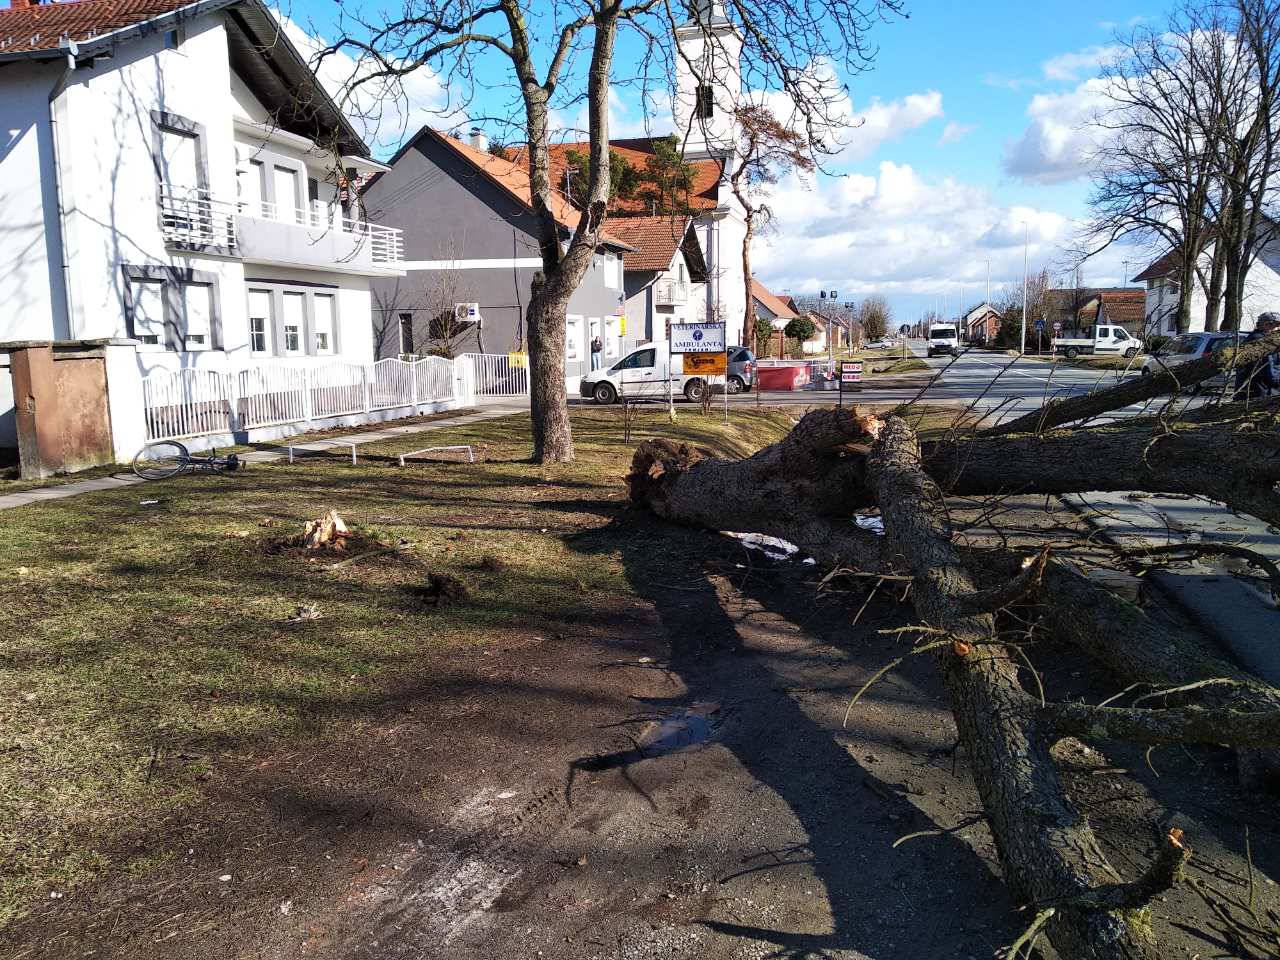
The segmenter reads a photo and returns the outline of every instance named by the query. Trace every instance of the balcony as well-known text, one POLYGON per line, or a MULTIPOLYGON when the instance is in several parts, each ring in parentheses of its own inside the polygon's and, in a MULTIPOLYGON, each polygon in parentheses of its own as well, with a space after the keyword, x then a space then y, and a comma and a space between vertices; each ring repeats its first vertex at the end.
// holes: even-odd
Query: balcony
POLYGON ((656 306, 679 306, 685 304, 688 299, 688 288, 686 283, 671 279, 657 281, 654 286, 654 301, 656 306))
POLYGON ((165 241, 187 249, 232 255, 249 262, 367 275, 393 275, 403 273, 403 243, 401 230, 343 217, 339 208, 316 202, 309 209, 287 210, 266 202, 242 203, 214 197, 207 190, 174 188, 163 184, 160 194, 161 222, 165 241))

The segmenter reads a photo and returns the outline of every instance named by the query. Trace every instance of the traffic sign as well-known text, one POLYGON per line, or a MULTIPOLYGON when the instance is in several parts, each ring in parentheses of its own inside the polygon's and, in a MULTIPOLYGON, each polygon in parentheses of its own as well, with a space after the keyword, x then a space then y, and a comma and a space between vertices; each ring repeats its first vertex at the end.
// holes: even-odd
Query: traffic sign
POLYGON ((692 324, 672 324, 670 330, 671 343, 670 349, 673 354, 714 353, 722 353, 726 351, 726 324, 696 323, 692 324))
POLYGON ((905 335, 909 333, 911 329, 911 325, 905 323, 900 325, 899 329, 899 333, 905 335))
POLYGON ((1042 317, 1034 321, 1034 326, 1037 331, 1045 329, 1045 321, 1042 317))
POLYGON ((1055 333, 1061 332, 1062 328, 1062 322, 1055 321, 1053 325, 1055 333))

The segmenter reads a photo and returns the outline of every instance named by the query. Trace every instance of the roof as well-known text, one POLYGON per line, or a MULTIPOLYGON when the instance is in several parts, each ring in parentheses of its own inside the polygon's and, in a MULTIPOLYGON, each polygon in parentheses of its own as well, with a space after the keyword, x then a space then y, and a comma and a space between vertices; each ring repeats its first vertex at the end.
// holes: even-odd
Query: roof
POLYGON ((0 61, 20 59, 51 59, 74 53, 81 61, 145 31, 153 31, 219 10, 226 10, 228 56, 232 67, 266 105, 274 107, 276 123, 284 129, 325 144, 336 134, 336 144, 343 153, 369 157, 370 150, 316 78, 307 62, 286 35, 279 21, 260 0, 70 0, 0 8, 0 61))
MULTIPOLYGON (((721 161, 712 159, 686 161, 693 170, 690 208, 695 211, 710 210, 720 205, 718 187, 722 170, 721 161)), ((644 170, 650 158, 655 155, 654 141, 666 138, 645 138, 610 140, 610 149, 638 170, 644 170)), ((574 151, 586 155, 590 153, 590 143, 579 142, 555 144, 550 147, 551 171, 552 183, 560 187, 566 183, 566 173, 569 166, 568 153, 574 151)), ((609 213, 614 216, 625 214, 645 215, 652 212, 641 197, 625 198, 615 197, 609 204, 609 213)))
POLYGON ((1176 272, 1180 265, 1180 252, 1176 249, 1171 249, 1152 263, 1144 270, 1133 278, 1131 282, 1140 282, 1167 277, 1176 272))
POLYGON ((1099 295, 1105 311, 1106 321, 1117 324, 1135 324, 1140 325, 1145 322, 1146 308, 1146 298, 1145 291, 1139 288, 1110 291, 1101 291, 1099 295))
POLYGON ((698 283, 705 279, 706 269, 700 246, 689 231, 690 217, 653 216, 610 218, 607 222, 610 233, 634 249, 625 259, 625 271, 663 271, 670 267, 677 251, 682 249, 693 280, 698 283))
POLYGON ((789 308, 785 302, 766 288, 762 283, 753 277, 751 281, 751 288, 753 298, 775 316, 778 320, 787 320, 795 318, 797 314, 789 308))
MULTIPOLYGON (((532 192, 528 169, 524 165, 477 148, 425 125, 387 163, 393 167, 403 154, 425 137, 433 140, 450 149, 482 173, 486 179, 505 192, 532 213, 532 192)), ((553 188, 550 195, 551 213, 561 227, 571 232, 576 230, 580 217, 579 211, 568 202, 561 193, 553 188)), ((634 250, 630 244, 609 233, 601 232, 600 243, 629 251, 634 250)), ((371 178, 365 189, 377 182, 381 174, 371 178)))

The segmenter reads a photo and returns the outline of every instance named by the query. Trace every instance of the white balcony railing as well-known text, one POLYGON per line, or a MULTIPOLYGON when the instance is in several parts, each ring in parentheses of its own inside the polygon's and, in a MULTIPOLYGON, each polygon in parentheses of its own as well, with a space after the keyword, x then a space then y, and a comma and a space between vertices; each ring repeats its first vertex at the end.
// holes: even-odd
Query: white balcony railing
POLYGON ((688 300, 688 289, 686 283, 671 279, 659 280, 655 285, 655 304, 659 306, 676 306, 683 305, 688 300))
POLYGON ((196 188, 175 188, 167 184, 161 186, 159 203, 162 229, 166 241, 190 245, 223 247, 234 249, 236 244, 234 208, 212 197, 208 190, 196 188))
POLYGON ((206 190, 177 188, 162 184, 160 195, 161 218, 166 241, 187 244, 220 246, 233 249, 237 247, 236 218, 241 217, 294 225, 316 232, 317 236, 329 235, 352 239, 359 246, 367 246, 369 259, 375 264, 394 265, 404 261, 402 230, 341 216, 340 208, 317 201, 310 208, 291 210, 266 202, 234 202, 214 197, 206 190))

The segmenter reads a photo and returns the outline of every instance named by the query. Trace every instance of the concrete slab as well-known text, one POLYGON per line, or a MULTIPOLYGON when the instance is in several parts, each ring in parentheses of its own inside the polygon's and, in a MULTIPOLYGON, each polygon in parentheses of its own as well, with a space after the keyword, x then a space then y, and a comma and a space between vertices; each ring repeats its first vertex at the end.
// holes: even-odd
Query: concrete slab
MULTIPOLYGON (((1235 558, 1206 558, 1150 572, 1147 578, 1152 586, 1177 605, 1238 659, 1241 664, 1269 682, 1280 686, 1280 613, 1265 580, 1259 579, 1257 570, 1235 558)), ((1221 504, 1204 498, 1133 493, 1093 493, 1063 498, 1073 506, 1086 512, 1094 524, 1114 543, 1136 546, 1178 543, 1220 543, 1240 545, 1280 563, 1280 530, 1262 521, 1234 513, 1221 504)))

